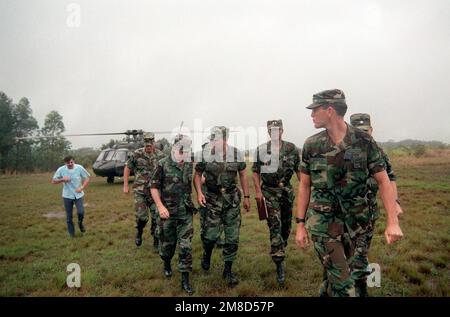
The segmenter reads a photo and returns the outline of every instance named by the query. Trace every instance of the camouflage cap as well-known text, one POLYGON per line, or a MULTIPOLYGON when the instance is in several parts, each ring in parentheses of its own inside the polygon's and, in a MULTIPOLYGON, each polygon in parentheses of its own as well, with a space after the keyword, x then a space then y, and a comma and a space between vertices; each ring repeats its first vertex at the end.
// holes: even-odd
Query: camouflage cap
POLYGON ((154 133, 150 132, 147 132, 143 133, 144 144, 152 144, 154 141, 155 137, 154 133))
POLYGON ((278 128, 282 129, 283 128, 283 124, 281 119, 279 120, 271 120, 267 121, 267 127, 269 131, 272 128, 278 128))
POLYGON ((317 93, 313 95, 313 103, 305 108, 310 109, 314 109, 320 106, 326 105, 330 105, 334 107, 342 107, 347 108, 347 106, 344 92, 342 90, 338 89, 333 89, 329 90, 325 90, 317 93))
POLYGON ((180 143, 182 143, 184 145, 188 145, 192 144, 192 141, 190 137, 186 135, 182 134, 177 134, 175 137, 174 141, 174 145, 180 143))
POLYGON ((150 132, 146 132, 144 134, 143 132, 143 137, 144 141, 146 139, 154 139, 155 137, 154 133, 150 132))
POLYGON ((229 135, 229 129, 224 126, 214 126, 211 130, 210 140, 217 140, 220 138, 224 139, 228 139, 229 135))
POLYGON ((366 113, 355 113, 357 114, 352 114, 350 117, 350 121, 351 125, 355 127, 365 131, 369 131, 371 127, 371 124, 370 115, 366 113))

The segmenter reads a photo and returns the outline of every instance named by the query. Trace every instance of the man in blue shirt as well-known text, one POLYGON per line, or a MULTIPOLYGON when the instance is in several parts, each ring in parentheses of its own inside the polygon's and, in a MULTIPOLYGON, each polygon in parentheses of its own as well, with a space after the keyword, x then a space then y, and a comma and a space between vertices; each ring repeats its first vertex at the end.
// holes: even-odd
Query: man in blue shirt
POLYGON ((64 161, 65 165, 58 168, 52 179, 52 184, 58 184, 63 183, 63 188, 62 195, 66 212, 66 216, 69 236, 74 237, 75 231, 72 219, 73 206, 75 203, 77 210, 79 227, 81 232, 85 232, 85 228, 83 224, 84 212, 83 200, 84 190, 88 184, 90 174, 81 165, 75 164, 74 160, 72 156, 65 156, 64 161))

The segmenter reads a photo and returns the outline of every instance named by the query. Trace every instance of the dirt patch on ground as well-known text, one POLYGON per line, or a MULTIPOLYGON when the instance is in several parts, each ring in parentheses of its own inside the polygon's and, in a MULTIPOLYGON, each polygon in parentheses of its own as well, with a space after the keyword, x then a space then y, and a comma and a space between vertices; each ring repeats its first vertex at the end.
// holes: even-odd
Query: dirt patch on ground
POLYGON ((48 218, 55 218, 60 219, 65 217, 65 212, 63 211, 51 211, 43 215, 43 217, 48 218))

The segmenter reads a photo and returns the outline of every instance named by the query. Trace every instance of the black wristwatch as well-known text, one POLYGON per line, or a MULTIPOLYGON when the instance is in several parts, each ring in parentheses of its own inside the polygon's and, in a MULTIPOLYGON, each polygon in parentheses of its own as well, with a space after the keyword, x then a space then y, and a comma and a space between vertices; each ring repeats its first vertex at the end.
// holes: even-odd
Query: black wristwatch
POLYGON ((250 198, 250 196, 244 196, 244 198, 250 198))
POLYGON ((304 218, 300 218, 296 217, 295 220, 297 224, 300 223, 305 223, 305 219, 304 218))

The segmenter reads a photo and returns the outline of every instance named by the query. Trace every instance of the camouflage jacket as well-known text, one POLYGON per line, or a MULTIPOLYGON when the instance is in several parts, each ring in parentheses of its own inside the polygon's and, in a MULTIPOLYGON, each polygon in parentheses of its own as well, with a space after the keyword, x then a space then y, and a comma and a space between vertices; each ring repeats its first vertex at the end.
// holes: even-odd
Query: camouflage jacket
MULTIPOLYGON (((204 156, 202 157, 202 161, 196 164, 195 169, 196 171, 204 174, 205 178, 205 185, 208 190, 215 193, 219 193, 225 191, 229 191, 236 188, 237 180, 237 173, 245 169, 246 165, 245 161, 240 161, 244 159, 242 155, 236 148, 229 146, 227 148, 226 158, 222 162, 212 161, 204 156)), ((210 151, 214 156, 214 148, 210 151)))
MULTIPOLYGON (((312 184, 311 199, 308 211, 308 217, 317 216, 323 220, 323 214, 341 214, 345 222, 351 223, 354 229, 369 217, 369 208, 367 196, 367 186, 368 178, 378 172, 385 170, 385 164, 378 146, 371 136, 364 132, 347 124, 347 132, 342 142, 338 145, 334 145, 325 130, 308 138, 304 144, 301 161, 301 172, 310 175, 312 184)), ((326 227, 316 228, 319 232, 326 227)), ((328 218, 332 220, 333 216, 328 218)))
POLYGON ((261 171, 261 166, 265 166, 270 169, 271 162, 270 158, 271 154, 271 141, 270 141, 259 146, 254 155, 255 161, 252 167, 252 171, 260 174, 263 185, 271 187, 279 187, 290 186, 290 181, 294 172, 299 172, 299 165, 300 161, 299 152, 296 146, 292 143, 286 141, 282 141, 279 156, 278 166, 273 166, 277 169, 273 172, 267 172, 261 171))
POLYGON ((168 208, 170 213, 174 213, 183 205, 192 212, 195 210, 191 197, 192 189, 193 167, 193 162, 176 163, 170 156, 160 160, 155 168, 151 177, 150 186, 152 188, 156 188, 160 190, 161 199, 164 205, 168 208))
POLYGON ((135 177, 134 183, 133 187, 142 189, 150 180, 151 175, 156 165, 159 160, 165 157, 164 153, 157 149, 156 148, 154 153, 146 153, 145 148, 141 148, 134 151, 127 161, 126 165, 129 169, 134 171, 135 177))

